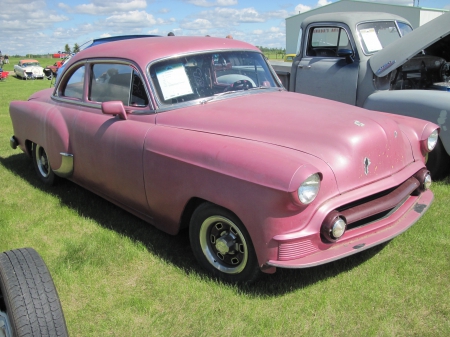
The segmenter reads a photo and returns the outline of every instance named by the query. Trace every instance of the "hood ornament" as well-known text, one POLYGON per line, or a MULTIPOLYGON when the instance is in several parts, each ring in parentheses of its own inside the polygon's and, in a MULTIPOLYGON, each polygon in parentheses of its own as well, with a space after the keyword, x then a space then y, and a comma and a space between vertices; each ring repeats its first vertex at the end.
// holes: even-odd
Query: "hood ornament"
POLYGON ((368 175, 369 171, 369 166, 371 163, 370 159, 367 157, 365 157, 363 163, 364 161, 364 169, 365 175, 368 175))

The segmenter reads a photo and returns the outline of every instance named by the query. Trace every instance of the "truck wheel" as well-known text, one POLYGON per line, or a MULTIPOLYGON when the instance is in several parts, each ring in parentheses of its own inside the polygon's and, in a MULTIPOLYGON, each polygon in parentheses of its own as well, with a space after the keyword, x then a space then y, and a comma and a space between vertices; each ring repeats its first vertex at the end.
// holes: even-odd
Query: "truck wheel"
POLYGON ((189 231, 190 241, 194 255, 202 267, 215 276, 227 282, 238 283, 250 283, 257 279, 261 274, 254 248, 249 235, 241 221, 232 213, 225 209, 209 203, 203 203, 194 212, 191 219, 189 231))
POLYGON ((50 186, 56 182, 58 177, 55 174, 51 168, 45 149, 41 146, 37 144, 33 143, 32 152, 33 164, 36 172, 41 181, 50 186))
POLYGON ((428 158, 426 164, 427 167, 430 172, 431 176, 433 180, 439 180, 445 178, 450 172, 450 158, 442 144, 441 140, 439 137, 435 149, 428 154, 428 158))
POLYGON ((44 262, 37 252, 31 248, 23 248, 0 253, 0 336, 10 337, 39 336, 69 336, 60 302, 51 276, 44 262))

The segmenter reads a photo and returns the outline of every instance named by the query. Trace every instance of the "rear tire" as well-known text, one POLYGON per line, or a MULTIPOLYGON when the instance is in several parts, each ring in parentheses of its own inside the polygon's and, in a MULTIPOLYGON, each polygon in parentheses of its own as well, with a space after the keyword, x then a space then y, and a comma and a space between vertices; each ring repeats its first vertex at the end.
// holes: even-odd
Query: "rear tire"
POLYGON ((429 153, 426 165, 430 173, 433 180, 440 180, 445 178, 450 172, 450 158, 442 144, 441 138, 439 138, 435 148, 429 153))
POLYGON ((55 184, 58 178, 55 174, 51 168, 45 149, 41 146, 37 144, 33 143, 32 152, 33 164, 36 172, 41 181, 50 186, 55 184))
POLYGON ((31 248, 23 248, 0 253, 0 333, 7 337, 44 336, 68 336, 66 324, 57 292, 50 274, 44 262, 37 252, 31 248))
POLYGON ((203 203, 194 212, 191 219, 189 230, 190 242, 194 255, 202 267, 215 276, 227 282, 236 283, 250 283, 256 280, 261 274, 256 255, 251 239, 245 227, 239 219, 231 212, 223 208, 210 203, 203 203))

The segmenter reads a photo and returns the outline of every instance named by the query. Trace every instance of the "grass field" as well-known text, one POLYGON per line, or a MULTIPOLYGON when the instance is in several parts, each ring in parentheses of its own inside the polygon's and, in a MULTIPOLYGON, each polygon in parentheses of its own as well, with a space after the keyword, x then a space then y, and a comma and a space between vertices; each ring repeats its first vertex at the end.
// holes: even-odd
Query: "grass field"
POLYGON ((278 270, 276 274, 267 276, 250 286, 237 286, 222 284, 212 279, 199 268, 191 252, 186 230, 176 237, 167 235, 104 200, 68 181, 51 188, 42 185, 34 172, 31 161, 22 152, 9 148, 9 138, 13 133, 8 111, 9 101, 26 99, 32 92, 49 87, 50 80, 21 81, 12 76, 0 84, 0 251, 23 247, 34 247, 48 264, 58 290, 71 336, 448 336, 450 331, 450 227, 447 219, 450 201, 449 181, 434 183, 435 201, 427 213, 409 230, 387 243, 353 256, 323 266, 302 270, 278 270))

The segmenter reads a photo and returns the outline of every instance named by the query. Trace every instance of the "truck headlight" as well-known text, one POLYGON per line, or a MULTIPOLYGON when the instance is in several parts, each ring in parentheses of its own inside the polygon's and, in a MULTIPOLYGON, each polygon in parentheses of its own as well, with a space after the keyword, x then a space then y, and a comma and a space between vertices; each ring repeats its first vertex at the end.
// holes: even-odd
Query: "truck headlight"
POLYGON ((320 177, 318 173, 315 173, 307 178, 301 185, 298 189, 298 195, 299 199, 302 203, 306 205, 310 203, 314 200, 318 193, 320 188, 320 177))
POLYGON ((431 152, 435 147, 437 143, 438 139, 438 130, 434 130, 430 135, 427 140, 427 148, 428 152, 431 152))

